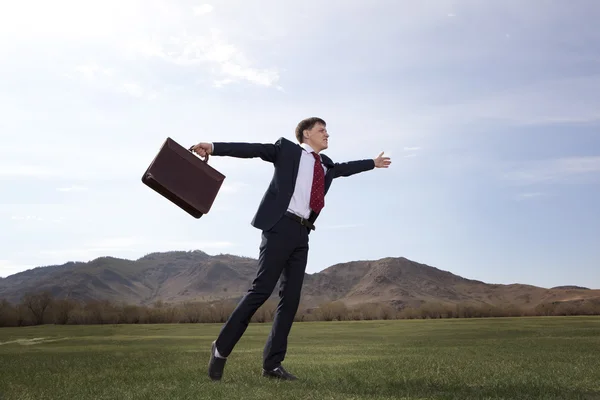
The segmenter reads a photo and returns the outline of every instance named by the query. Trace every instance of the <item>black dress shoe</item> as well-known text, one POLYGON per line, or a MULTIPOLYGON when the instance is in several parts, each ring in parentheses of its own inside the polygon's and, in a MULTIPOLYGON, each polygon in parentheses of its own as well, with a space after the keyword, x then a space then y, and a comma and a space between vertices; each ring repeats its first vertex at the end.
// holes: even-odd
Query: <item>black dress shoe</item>
POLYGON ((279 366, 272 370, 267 370, 263 369, 262 375, 266 377, 275 378, 285 380, 295 380, 299 379, 295 376, 286 371, 283 367, 284 366, 279 366))
POLYGON ((225 366, 226 360, 225 358, 220 358, 215 356, 216 343, 213 341, 211 349, 211 355, 209 363, 208 371, 209 377, 213 380, 219 380, 222 378, 224 366, 225 366))

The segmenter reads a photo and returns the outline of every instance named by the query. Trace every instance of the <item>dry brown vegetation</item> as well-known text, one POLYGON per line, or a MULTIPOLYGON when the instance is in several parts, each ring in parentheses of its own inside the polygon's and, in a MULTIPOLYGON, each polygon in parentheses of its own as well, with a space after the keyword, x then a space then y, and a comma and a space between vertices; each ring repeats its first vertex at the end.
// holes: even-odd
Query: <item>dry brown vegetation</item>
MULTIPOLYGON (((105 301, 78 301, 61 298, 55 299, 47 292, 25 294, 20 303, 14 305, 6 300, 0 300, 0 327, 48 324, 67 324, 80 325, 103 324, 144 324, 167 323, 224 323, 237 303, 233 300, 213 302, 190 302, 171 304, 158 301, 148 306, 143 306, 105 301)), ((437 303, 424 303, 417 307, 397 307, 384 303, 366 303, 353 306, 349 306, 340 301, 326 302, 315 308, 300 307, 295 321, 339 321, 405 319, 464 318, 537 316, 600 315, 600 301, 577 301, 544 303, 533 309, 521 309, 514 305, 498 306, 482 305, 478 306, 463 304, 453 305, 437 303)), ((277 300, 269 300, 253 315, 252 322, 259 323, 272 322, 277 305, 277 300)))

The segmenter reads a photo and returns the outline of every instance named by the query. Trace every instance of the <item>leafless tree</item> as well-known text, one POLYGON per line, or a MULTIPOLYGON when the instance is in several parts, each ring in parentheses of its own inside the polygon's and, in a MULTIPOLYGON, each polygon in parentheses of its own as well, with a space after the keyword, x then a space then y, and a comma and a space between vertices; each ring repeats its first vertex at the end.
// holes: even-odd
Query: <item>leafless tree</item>
POLYGON ((23 298, 23 303, 27 309, 31 312, 33 319, 34 324, 39 325, 44 324, 44 317, 47 309, 52 303, 53 299, 51 293, 47 291, 44 291, 37 294, 31 294, 33 293, 26 294, 23 298))
POLYGON ((56 324, 60 324, 64 325, 68 323, 72 312, 77 306, 77 302, 71 299, 60 299, 53 301, 52 308, 54 312, 54 321, 56 324))
POLYGON ((15 326, 17 325, 17 313, 15 307, 9 302, 5 299, 0 300, 0 327, 4 327, 15 326))

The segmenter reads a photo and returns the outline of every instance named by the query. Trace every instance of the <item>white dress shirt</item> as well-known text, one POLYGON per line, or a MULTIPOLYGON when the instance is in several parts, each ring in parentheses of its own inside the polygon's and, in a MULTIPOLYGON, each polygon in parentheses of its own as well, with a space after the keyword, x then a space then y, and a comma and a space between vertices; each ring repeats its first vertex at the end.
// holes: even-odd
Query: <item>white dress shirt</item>
MULTIPOLYGON (((309 218, 311 212, 310 201, 314 171, 315 158, 312 154, 313 150, 307 143, 303 143, 300 145, 303 149, 298 170, 298 174, 293 195, 287 210, 304 218, 309 218)), ((324 172, 325 174, 327 172, 327 168, 322 164, 324 172)))

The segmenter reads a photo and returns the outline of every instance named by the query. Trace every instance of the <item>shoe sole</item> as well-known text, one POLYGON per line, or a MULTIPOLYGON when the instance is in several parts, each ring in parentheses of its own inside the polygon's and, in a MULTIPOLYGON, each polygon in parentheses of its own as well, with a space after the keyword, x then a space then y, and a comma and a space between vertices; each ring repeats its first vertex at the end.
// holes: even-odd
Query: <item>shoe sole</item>
POLYGON ((262 378, 263 377, 271 379, 275 379, 283 381, 295 381, 299 379, 297 377, 291 378, 285 378, 280 376, 272 375, 268 373, 263 370, 262 374, 262 378))

